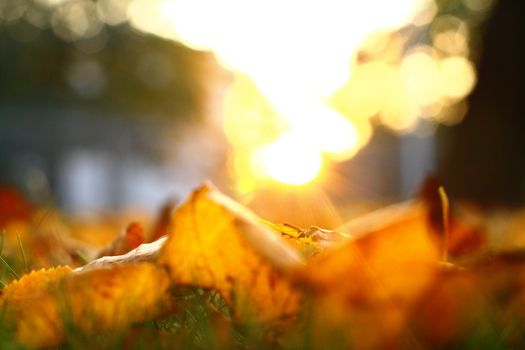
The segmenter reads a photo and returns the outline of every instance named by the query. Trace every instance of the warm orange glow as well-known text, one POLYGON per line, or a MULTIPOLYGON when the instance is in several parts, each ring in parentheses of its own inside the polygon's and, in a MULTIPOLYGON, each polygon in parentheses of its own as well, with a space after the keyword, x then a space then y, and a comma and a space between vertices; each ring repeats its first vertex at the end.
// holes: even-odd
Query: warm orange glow
MULTIPOLYGON (((435 0, 305 1, 177 0, 129 0, 127 16, 133 27, 167 38, 180 41, 191 48, 213 52, 219 63, 234 73, 234 81, 225 99, 224 131, 232 147, 230 172, 240 190, 245 192, 257 187, 256 183, 270 179, 296 185, 313 181, 329 161, 344 161, 354 156, 370 139, 373 120, 403 133, 413 130, 422 116, 439 122, 451 119, 446 110, 470 93, 476 80, 475 72, 469 59, 469 28, 462 19, 451 15, 438 15, 439 9, 435 0), (421 27, 428 25, 432 46, 408 45, 409 36, 397 33, 397 29, 408 24, 421 27), (358 60, 356 54, 362 47, 365 60, 358 60)), ((118 18, 105 18, 106 8, 122 9, 126 0, 103 0, 97 5, 104 21, 118 23, 118 18)), ((488 0, 465 0, 469 8, 487 7, 488 0)))
MULTIPOLYGON (((97 38, 106 25, 118 25, 127 21, 134 29, 183 43, 192 49, 210 51, 219 63, 233 74, 233 82, 225 96, 223 112, 218 110, 214 101, 205 108, 210 124, 223 126, 227 140, 231 145, 228 168, 237 188, 245 194, 267 180, 276 180, 288 183, 302 183, 316 178, 325 165, 350 159, 370 140, 374 124, 380 124, 401 133, 417 130, 421 119, 426 117, 427 130, 433 130, 437 123, 452 124, 461 121, 467 109, 463 100, 473 89, 476 82, 476 73, 471 59, 478 49, 474 45, 480 22, 494 4, 495 0, 462 0, 461 11, 453 11, 436 0, 371 0, 363 1, 329 0, 324 1, 274 0, 100 0, 96 1, 38 0, 38 4, 50 8, 50 27, 59 36, 78 45, 85 53, 97 51, 96 45, 84 43, 85 39, 97 38), (309 170, 294 162, 297 153, 303 153, 313 164, 309 170), (296 171, 301 174, 290 176, 296 171)), ((40 21, 33 21, 28 11, 27 19, 36 27, 40 21)), ((222 98, 221 90, 214 98, 222 98)))
MULTIPOLYGON (((367 121, 355 122, 351 115, 343 115, 327 104, 328 98, 349 80, 352 56, 366 35, 377 29, 394 29, 410 21, 421 9, 422 2, 417 0, 352 2, 336 0, 325 2, 281 1, 273 0, 250 2, 235 0, 155 0, 156 7, 162 18, 148 24, 147 15, 138 10, 132 11, 131 19, 139 27, 149 26, 160 35, 174 38, 193 48, 213 51, 221 64, 235 73, 235 81, 226 97, 224 129, 229 141, 233 146, 233 174, 242 188, 249 187, 251 180, 266 176, 284 183, 297 185, 311 181, 320 173, 324 159, 341 161, 352 157, 369 139, 371 130, 367 121)), ((143 0, 134 0, 131 9, 139 7, 143 0)))

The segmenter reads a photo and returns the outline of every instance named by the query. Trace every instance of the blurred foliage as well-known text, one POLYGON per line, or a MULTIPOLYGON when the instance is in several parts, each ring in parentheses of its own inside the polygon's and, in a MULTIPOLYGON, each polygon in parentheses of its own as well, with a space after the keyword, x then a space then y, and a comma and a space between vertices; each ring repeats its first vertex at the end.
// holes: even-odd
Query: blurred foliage
MULTIPOLYGON (((199 114, 203 93, 202 76, 211 59, 208 54, 189 49, 179 44, 135 31, 125 23, 114 26, 104 25, 101 21, 93 33, 88 33, 83 37, 74 38, 61 32, 54 15, 58 10, 53 7, 44 5, 46 1, 28 0, 0 0, 0 104, 71 105, 87 108, 102 108, 126 114, 153 116, 194 116, 199 114)), ((66 3, 89 3, 74 1, 66 3)))
MULTIPOLYGON (((27 250, 31 268, 36 260, 47 261, 45 270, 23 273, 19 265, 0 265, 0 274, 13 273, 0 278, 0 349, 34 348, 87 349, 173 349, 489 349, 524 348, 523 326, 525 271, 523 212, 509 212, 503 220, 510 226, 494 225, 494 212, 481 212, 458 203, 448 207, 440 203, 433 188, 423 197, 384 208, 348 222, 340 233, 313 227, 305 230, 266 222, 246 208, 207 185, 192 193, 185 203, 169 212, 170 222, 166 237, 139 247, 123 255, 101 257, 73 270, 84 263, 73 259, 79 250, 97 247, 86 239, 101 235, 100 229, 82 233, 72 227, 72 220, 63 223, 72 230, 56 231, 60 238, 53 246, 68 252, 69 260, 58 261, 52 257, 53 251, 27 250), (318 243, 313 254, 302 255, 304 244, 318 243), (285 293, 284 284, 294 289, 292 300, 285 293), (482 239, 475 247, 470 244, 473 236, 482 239), (495 242, 495 237, 507 240, 506 244, 495 242), (433 219, 443 218, 443 227, 433 219), (448 260, 440 253, 449 251, 448 260), (58 265, 68 261, 71 267, 58 265)), ((22 244, 11 236, 25 225, 31 225, 17 212, 0 212, 0 238, 6 240, 0 256, 20 261, 19 246, 29 247, 53 233, 44 229, 53 223, 45 222, 22 235, 22 244)), ((0 197, 6 203, 24 200, 4 190, 0 197)), ((116 237, 111 229, 105 238, 116 237)))

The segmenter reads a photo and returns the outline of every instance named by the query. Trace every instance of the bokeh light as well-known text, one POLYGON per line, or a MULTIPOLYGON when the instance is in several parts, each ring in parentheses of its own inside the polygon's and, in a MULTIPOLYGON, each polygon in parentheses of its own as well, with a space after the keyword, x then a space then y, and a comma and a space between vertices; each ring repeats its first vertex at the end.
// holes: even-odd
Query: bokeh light
POLYGON ((463 57, 449 57, 444 59, 440 63, 440 72, 444 94, 448 97, 457 100, 463 98, 471 92, 476 82, 476 72, 471 62, 467 59, 463 57))
MULTIPOLYGON (((223 104, 222 119, 225 134, 231 146, 230 173, 241 193, 254 188, 253 181, 275 180, 295 184, 312 181, 332 162, 341 162, 352 158, 370 139, 375 125, 380 124, 402 134, 415 130, 423 117, 426 123, 454 124, 462 119, 466 110, 465 98, 473 89, 477 79, 473 61, 476 54, 472 42, 479 24, 493 4, 494 0, 456 0, 446 4, 432 0, 308 1, 170 0, 35 0, 28 2, 0 1, 0 21, 23 23, 8 27, 9 33, 20 42, 33 40, 38 34, 37 28, 51 28, 57 36, 74 43, 77 48, 88 55, 97 52, 107 43, 105 25, 116 26, 127 23, 137 30, 180 42, 194 49, 212 52, 219 63, 234 74, 223 104), (291 157, 297 152, 311 154, 304 157, 291 157), (294 173, 302 173, 304 178, 295 177, 294 173), (309 168, 301 162, 312 162, 309 168)), ((107 83, 95 60, 86 60, 69 68, 66 81, 77 94, 90 99, 105 90, 107 83)), ((154 52, 137 57, 136 78, 151 89, 160 89, 169 83, 170 59, 154 52)))
MULTIPOLYGON (((339 1, 320 2, 272 1, 246 3, 239 1, 181 1, 164 1, 160 6, 164 19, 171 19, 173 27, 165 26, 165 36, 176 34, 182 42, 193 48, 212 50, 221 63, 238 75, 226 101, 225 120, 226 134, 235 152, 252 153, 245 161, 251 162, 256 158, 264 164, 265 173, 279 181, 296 184, 314 179, 321 170, 322 157, 326 160, 341 161, 352 157, 370 136, 367 132, 367 122, 361 121, 358 128, 352 116, 342 114, 328 102, 333 94, 344 85, 350 76, 354 54, 366 35, 377 29, 395 29, 411 20, 421 9, 421 2, 406 0, 394 4, 384 1, 373 1, 362 3, 339 1), (312 155, 302 160, 301 153, 312 155), (304 178, 296 178, 295 173, 303 174, 304 178), (375 11, 380 5, 385 11, 375 11), (309 162, 314 165, 301 164, 309 162)), ((243 174, 231 174, 243 184, 242 176, 259 177, 261 173, 243 174)), ((162 30, 157 21, 154 31, 162 30)), ((251 168, 246 166, 235 166, 244 169, 251 168)))

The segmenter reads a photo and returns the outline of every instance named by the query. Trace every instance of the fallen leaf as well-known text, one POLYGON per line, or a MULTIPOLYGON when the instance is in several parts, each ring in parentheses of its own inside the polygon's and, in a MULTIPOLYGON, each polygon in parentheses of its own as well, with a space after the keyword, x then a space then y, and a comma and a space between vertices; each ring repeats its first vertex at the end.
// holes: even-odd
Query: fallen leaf
POLYGON ((216 289, 230 306, 236 319, 264 323, 287 318, 297 311, 300 296, 282 276, 282 272, 303 264, 303 259, 280 235, 264 226, 252 212, 208 186, 203 186, 194 192, 187 201, 174 212, 172 220, 173 229, 159 256, 159 263, 167 269, 173 283, 216 289))
POLYGON ((32 303, 32 301, 47 291, 51 285, 72 272, 70 266, 61 266, 53 268, 43 269, 37 271, 33 271, 12 282, 0 290, 0 310, 5 311, 4 320, 9 322, 17 319, 20 315, 21 310, 32 303))
MULTIPOLYGON (((434 281, 421 298, 413 314, 413 324, 419 335, 422 345, 426 348, 440 349, 445 348, 459 348, 464 347, 467 341, 476 337, 493 337, 507 348, 523 348, 523 325, 525 314, 525 253, 518 251, 486 255, 470 263, 461 269, 449 269, 441 270, 434 281)), ((490 343, 485 346, 491 347, 490 343)))
POLYGON ((16 327, 16 338, 24 345, 31 348, 45 348, 59 346, 65 339, 66 330, 74 330, 87 334, 93 334, 98 331, 112 329, 116 333, 133 323, 150 319, 159 315, 170 309, 170 299, 167 293, 169 285, 169 280, 163 269, 149 263, 138 263, 136 264, 124 264, 107 268, 102 268, 76 272, 65 276, 56 283, 55 287, 33 298, 22 307, 16 327))
POLYGON ((110 256, 121 255, 126 253, 134 249, 144 242, 144 229, 143 225, 137 222, 132 222, 108 245, 104 248, 98 253, 97 257, 110 256))
POLYGON ((325 250, 324 254, 311 259, 305 268, 298 270, 298 277, 313 294, 312 304, 314 328, 319 339, 323 341, 331 337, 342 337, 347 346, 359 349, 384 348, 393 348, 401 338, 410 337, 410 330, 407 326, 407 316, 422 294, 433 280, 438 269, 439 253, 439 244, 435 240, 428 222, 428 208, 421 202, 411 202, 371 214, 347 225, 346 230, 356 236, 331 249, 325 250))
POLYGON ((168 234, 172 227, 171 216, 172 212, 178 203, 177 199, 168 199, 165 203, 161 209, 151 230, 147 238, 147 242, 152 242, 168 234))
POLYGON ((163 246, 167 239, 167 237, 162 237, 154 242, 141 244, 136 248, 123 255, 109 256, 104 256, 94 260, 83 266, 76 269, 75 271, 83 271, 100 268, 131 263, 146 262, 155 262, 162 246, 163 246))
POLYGON ((486 248, 487 242, 487 234, 482 230, 480 225, 473 222, 467 217, 472 215, 466 207, 460 206, 454 202, 448 203, 448 199, 444 189, 439 187, 438 182, 429 176, 424 182, 421 187, 419 195, 425 202, 429 208, 429 220, 437 235, 443 238, 446 230, 448 237, 442 241, 446 246, 446 251, 445 255, 449 256, 456 260, 471 255, 479 254, 486 248))
POLYGON ((0 186, 0 229, 3 229, 7 223, 15 221, 22 221, 22 222, 30 220, 34 210, 31 204, 16 190, 8 186, 0 186))
POLYGON ((305 259, 308 259, 315 255, 322 253, 324 249, 335 245, 348 238, 348 234, 341 233, 334 231, 322 229, 316 226, 312 226, 307 229, 301 229, 289 224, 276 224, 266 220, 260 220, 266 226, 282 235, 305 259))

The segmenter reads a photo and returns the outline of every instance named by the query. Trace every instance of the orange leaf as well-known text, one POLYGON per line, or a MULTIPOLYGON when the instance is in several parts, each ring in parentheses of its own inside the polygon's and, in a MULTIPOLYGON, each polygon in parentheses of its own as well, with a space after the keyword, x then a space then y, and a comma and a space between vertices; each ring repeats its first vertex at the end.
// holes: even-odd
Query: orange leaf
POLYGON ((5 305, 6 309, 5 320, 9 321, 14 320, 19 317, 19 312, 36 298, 47 291, 50 286, 65 276, 71 273, 72 269, 68 266, 62 266, 60 267, 45 269, 34 271, 21 277, 20 280, 15 280, 2 289, 0 289, 0 311, 5 305))
POLYGON ((374 213, 346 226, 346 229, 356 237, 331 250, 326 250, 324 255, 313 258, 304 269, 298 271, 298 277, 313 293, 314 320, 321 339, 331 336, 333 332, 343 332, 338 336, 343 336, 352 347, 363 348, 389 347, 394 340, 406 327, 406 319, 408 312, 432 281, 438 268, 439 252, 439 244, 434 241, 428 221, 428 208, 420 202, 413 202, 374 213))
POLYGON ((144 228, 141 223, 136 222, 132 222, 127 226, 125 230, 120 233, 109 245, 104 248, 99 252, 98 257, 107 256, 114 256, 124 254, 137 247, 144 242, 144 228))
POLYGON ((174 212, 172 222, 174 227, 159 256, 159 263, 167 268, 173 282, 177 284, 183 284, 216 289, 233 309, 234 315, 237 319, 265 322, 283 318, 294 314, 298 306, 299 295, 282 276, 280 272, 303 264, 302 257, 277 234, 265 227, 255 215, 245 208, 208 186, 204 186, 194 192, 188 200, 174 212))
POLYGON ((170 301, 167 294, 169 281, 163 270, 149 263, 138 263, 88 270, 69 274, 62 278, 54 287, 22 304, 19 319, 16 326, 16 337, 23 344, 31 348, 56 347, 64 341, 66 324, 81 332, 88 334, 103 330, 112 329, 116 332, 132 323, 147 320, 169 309, 167 305, 170 301))

